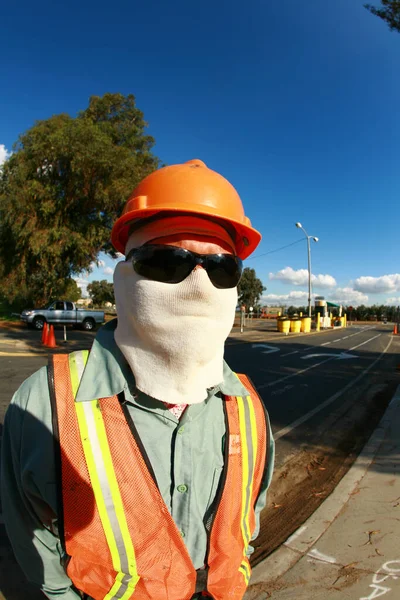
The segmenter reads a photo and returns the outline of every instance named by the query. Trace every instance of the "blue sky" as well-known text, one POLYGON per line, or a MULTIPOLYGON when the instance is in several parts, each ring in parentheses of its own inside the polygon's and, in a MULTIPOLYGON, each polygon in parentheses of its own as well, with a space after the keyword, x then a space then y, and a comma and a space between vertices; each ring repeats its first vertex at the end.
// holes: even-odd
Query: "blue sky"
MULTIPOLYGON (((0 33, 3 49, 0 65, 0 158, 35 120, 63 112, 74 114, 87 106, 89 96, 109 92, 133 93, 156 140, 155 153, 168 165, 197 157, 227 177, 237 187, 251 220, 264 236, 255 256, 245 264, 254 268, 267 287, 265 302, 305 302, 307 257, 305 242, 265 256, 259 256, 302 238, 294 223, 299 220, 310 234, 321 240, 311 248, 316 293, 350 304, 384 302, 400 304, 399 230, 400 226, 400 112, 400 36, 363 8, 363 0, 310 0, 304 3, 293 0, 239 2, 235 0, 195 3, 179 0, 146 3, 90 1, 60 5, 44 0, 35 4, 24 0, 0 8, 0 33)), ((114 263, 101 255, 102 264, 81 280, 110 279, 114 263)))

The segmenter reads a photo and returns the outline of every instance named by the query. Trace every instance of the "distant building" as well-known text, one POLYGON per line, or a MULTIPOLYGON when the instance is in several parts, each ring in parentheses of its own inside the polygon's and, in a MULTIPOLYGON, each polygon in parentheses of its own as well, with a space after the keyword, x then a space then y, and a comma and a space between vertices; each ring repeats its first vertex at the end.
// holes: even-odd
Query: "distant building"
POLYGON ((264 318, 276 318, 282 315, 282 309, 281 307, 263 306, 261 310, 261 317, 264 318))
POLYGON ((86 307, 93 303, 91 298, 80 298, 80 299, 76 301, 76 305, 80 306, 84 306, 86 307))

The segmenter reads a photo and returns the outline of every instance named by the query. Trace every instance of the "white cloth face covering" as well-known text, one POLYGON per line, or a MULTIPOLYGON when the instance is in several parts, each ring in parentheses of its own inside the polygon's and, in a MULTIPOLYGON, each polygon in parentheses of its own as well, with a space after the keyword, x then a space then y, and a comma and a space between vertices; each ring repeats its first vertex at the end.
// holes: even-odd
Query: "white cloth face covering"
MULTIPOLYGON (((237 288, 217 289, 211 282, 204 268, 197 268, 183 281, 177 284, 171 284, 154 281, 141 277, 134 271, 131 262, 119 262, 114 273, 114 286, 118 320, 118 325, 115 332, 115 340, 125 357, 134 375, 137 388, 155 399, 172 404, 195 404, 206 400, 208 389, 223 382, 223 364, 224 344, 232 328, 237 302, 237 288)), ((133 247, 131 239, 128 246, 133 247)))

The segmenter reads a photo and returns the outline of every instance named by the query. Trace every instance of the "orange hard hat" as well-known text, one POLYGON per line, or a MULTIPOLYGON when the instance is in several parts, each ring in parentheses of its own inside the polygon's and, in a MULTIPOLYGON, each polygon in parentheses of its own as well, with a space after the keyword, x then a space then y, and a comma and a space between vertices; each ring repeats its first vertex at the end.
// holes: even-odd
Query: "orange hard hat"
POLYGON ((164 167, 147 176, 134 190, 126 204, 122 215, 114 224, 111 235, 111 241, 116 250, 124 254, 130 228, 133 224, 138 226, 138 221, 156 215, 165 216, 180 213, 188 215, 197 215, 217 222, 224 226, 235 242, 236 252, 241 259, 245 259, 255 250, 261 239, 261 234, 251 226, 250 220, 245 216, 243 206, 240 198, 234 187, 222 176, 209 168, 201 160, 195 159, 185 163, 164 167))

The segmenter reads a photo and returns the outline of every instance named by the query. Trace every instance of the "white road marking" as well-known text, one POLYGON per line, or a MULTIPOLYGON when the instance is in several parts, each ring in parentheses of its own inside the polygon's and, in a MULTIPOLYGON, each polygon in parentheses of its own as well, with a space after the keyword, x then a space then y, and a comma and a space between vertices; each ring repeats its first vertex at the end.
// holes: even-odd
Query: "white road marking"
MULTIPOLYGON (((361 373, 353 380, 348 383, 347 385, 325 401, 298 419, 274 434, 275 441, 288 434, 294 429, 308 420, 313 416, 328 406, 339 398, 361 380, 375 365, 388 350, 393 340, 392 336, 384 351, 361 373)), ((319 365, 314 365, 315 367, 319 365)), ((259 388, 263 386, 258 386, 259 388)))
POLYGON ((253 344, 252 345, 252 349, 264 348, 266 349, 262 351, 263 354, 267 354, 277 352, 281 351, 279 350, 281 349, 275 346, 271 346, 266 344, 259 343, 255 343, 253 344))
POLYGON ((283 355, 281 355, 282 358, 288 356, 299 353, 299 351, 294 351, 283 355))
POLYGON ((341 353, 320 353, 310 354, 303 357, 302 356, 302 360, 306 360, 311 358, 325 356, 330 356, 335 357, 340 360, 344 359, 348 359, 357 358, 357 356, 356 355, 352 355, 348 353, 344 352, 339 352, 341 353))
POLYGON ((349 349, 352 350, 353 350, 360 347, 377 338, 381 336, 381 334, 379 334, 375 336, 374 337, 369 339, 358 345, 351 348, 349 349))
POLYGON ((336 343, 349 338, 359 335, 364 332, 373 329, 377 328, 375 327, 366 327, 368 328, 364 328, 359 331, 350 335, 345 336, 332 341, 327 342, 323 344, 320 345, 322 346, 327 345, 332 343, 336 343))
POLYGON ((272 387, 282 382, 299 375, 317 367, 329 361, 333 360, 333 357, 329 357, 329 358, 325 360, 315 364, 307 368, 303 369, 279 379, 268 383, 257 386, 258 390, 270 387, 272 387))
POLYGON ((336 559, 333 557, 331 557, 322 553, 315 548, 306 554, 314 559, 315 559, 319 560, 323 562, 334 564, 336 563, 336 559))
POLYGON ((274 395, 280 395, 291 389, 296 386, 292 385, 288 384, 289 385, 285 385, 283 388, 272 391, 271 393, 272 397, 274 395))
MULTIPOLYGON (((333 343, 337 343, 345 339, 346 339, 359 335, 364 332, 371 329, 375 329, 375 327, 366 327, 368 328, 364 328, 357 332, 350 335, 349 335, 326 342, 320 345, 320 346, 324 346, 329 345, 333 343)), ((374 339, 376 338, 371 338, 374 339)))
POLYGON ((307 526, 303 525, 296 531, 286 540, 285 545, 289 544, 299 537, 307 528, 307 526))

